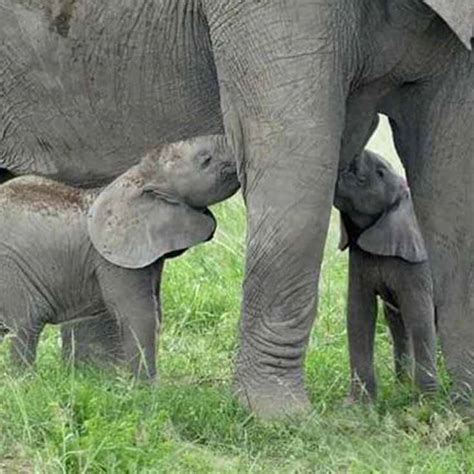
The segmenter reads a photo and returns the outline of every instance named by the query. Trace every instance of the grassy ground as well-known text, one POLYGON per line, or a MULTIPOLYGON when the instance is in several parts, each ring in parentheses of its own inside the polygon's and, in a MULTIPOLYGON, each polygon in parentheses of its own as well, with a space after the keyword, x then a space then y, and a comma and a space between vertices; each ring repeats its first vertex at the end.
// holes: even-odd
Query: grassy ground
MULTIPOLYGON (((165 320, 159 359, 161 379, 158 387, 134 386, 124 374, 74 369, 61 365, 55 329, 48 330, 43 339, 36 373, 20 377, 9 372, 6 343, 0 346, 0 472, 161 472, 262 472, 441 473, 474 472, 474 437, 464 423, 448 406, 446 379, 438 399, 426 402, 415 397, 409 387, 397 385, 394 381, 386 326, 380 321, 377 331, 377 364, 380 383, 380 401, 375 408, 347 408, 342 405, 348 387, 348 368, 344 323, 346 276, 346 255, 337 252, 337 224, 333 221, 326 250, 321 289, 320 316, 311 338, 307 359, 307 385, 315 411, 302 422, 269 424, 258 421, 237 406, 229 395, 233 358, 236 348, 240 293, 243 270, 244 209, 239 197, 215 208, 220 226, 214 241, 191 251, 167 266, 164 288, 165 320)), ((380 134, 373 143, 374 148, 385 147, 386 137, 380 134)))

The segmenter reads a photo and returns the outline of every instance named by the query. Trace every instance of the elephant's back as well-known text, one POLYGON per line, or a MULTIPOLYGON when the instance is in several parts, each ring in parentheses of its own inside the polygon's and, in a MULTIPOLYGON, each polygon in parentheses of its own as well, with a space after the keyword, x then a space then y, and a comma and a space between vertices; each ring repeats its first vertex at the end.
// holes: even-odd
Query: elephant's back
POLYGON ((61 289, 72 287, 80 281, 83 288, 89 287, 86 281, 90 271, 88 263, 94 259, 95 254, 87 234, 86 218, 91 196, 88 192, 37 176, 16 177, 0 186, 0 272, 3 276, 5 272, 2 262, 10 262, 10 266, 17 266, 26 279, 32 274, 40 281, 47 282, 48 290, 55 294, 55 301, 61 301, 61 289))
POLYGON ((22 213, 30 213, 43 216, 47 215, 52 216, 59 214, 86 214, 89 206, 89 199, 86 191, 45 178, 37 176, 22 176, 11 180, 0 186, 0 216, 4 218, 9 214, 12 214, 14 218, 18 218, 22 213))
POLYGON ((25 176, 12 179, 0 186, 0 287, 8 286, 14 276, 16 286, 26 288, 39 298, 46 297, 45 301, 59 314, 70 308, 77 308, 80 303, 91 301, 95 294, 92 263, 95 258, 95 253, 87 234, 86 222, 90 196, 88 192, 37 176, 25 176))
POLYGON ((34 176, 17 177, 0 186, 0 240, 2 245, 32 254, 36 258, 42 255, 44 259, 55 260, 62 255, 62 260, 67 261, 68 256, 79 248, 84 247, 84 251, 88 252, 88 242, 86 221, 90 198, 86 192, 45 178, 34 176))

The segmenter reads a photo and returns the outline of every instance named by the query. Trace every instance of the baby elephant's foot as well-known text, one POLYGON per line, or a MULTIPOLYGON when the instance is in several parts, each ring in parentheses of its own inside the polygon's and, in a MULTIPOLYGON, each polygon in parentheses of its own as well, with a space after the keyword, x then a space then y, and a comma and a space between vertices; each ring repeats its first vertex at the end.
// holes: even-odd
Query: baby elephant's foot
POLYGON ((159 380, 158 374, 155 370, 155 372, 151 374, 148 371, 146 372, 141 371, 138 375, 134 373, 134 377, 137 382, 149 385, 154 385, 158 383, 158 378, 159 380))
POLYGON ((350 394, 348 396, 345 401, 345 405, 349 406, 357 404, 370 404, 375 402, 377 395, 377 391, 375 383, 365 384, 359 381, 353 381, 350 394))
POLYGON ((428 396, 437 394, 438 388, 438 383, 436 379, 424 379, 426 380, 418 381, 417 384, 420 390, 424 395, 428 395, 428 396))
POLYGON ((141 376, 131 375, 131 379, 133 386, 138 387, 153 387, 157 386, 159 382, 159 378, 157 375, 153 376, 141 376))
POLYGON ((136 383, 155 384, 157 377, 157 371, 155 363, 146 364, 141 360, 137 361, 136 359, 129 364, 129 369, 132 374, 134 379, 136 383))
POLYGON ((415 382, 419 389, 423 394, 430 395, 434 395, 438 390, 438 382, 436 374, 434 370, 427 370, 420 367, 417 371, 415 375, 415 382))
POLYGON ((367 393, 354 395, 355 394, 351 393, 345 398, 344 402, 344 406, 351 407, 351 406, 362 405, 369 405, 375 403, 376 399, 376 397, 368 394, 367 393))
POLYGON ((344 403, 343 401, 344 406, 350 407, 355 406, 359 404, 359 400, 357 400, 351 393, 344 399, 344 403))

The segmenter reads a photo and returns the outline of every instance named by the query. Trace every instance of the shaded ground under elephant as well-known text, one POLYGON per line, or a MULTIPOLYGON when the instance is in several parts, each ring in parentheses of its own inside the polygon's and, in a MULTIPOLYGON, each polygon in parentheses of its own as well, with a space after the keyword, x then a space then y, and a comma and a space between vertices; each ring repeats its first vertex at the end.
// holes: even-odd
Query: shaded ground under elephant
POLYGON ((472 135, 474 79, 471 45, 472 0, 377 0, 308 2, 304 0, 237 0, 230 2, 211 0, 0 0, 0 165, 15 174, 37 173, 86 187, 111 180, 138 160, 145 148, 195 135, 225 132, 235 152, 248 213, 247 259, 242 312, 240 351, 237 359, 236 386, 241 400, 257 412, 270 415, 297 411, 309 405, 303 385, 303 358, 315 314, 317 284, 338 167, 360 152, 377 123, 377 111, 389 115, 400 154, 405 164, 414 200, 433 266, 441 339, 449 368, 455 377, 455 391, 468 397, 474 384, 474 290, 472 194, 474 139, 472 135))

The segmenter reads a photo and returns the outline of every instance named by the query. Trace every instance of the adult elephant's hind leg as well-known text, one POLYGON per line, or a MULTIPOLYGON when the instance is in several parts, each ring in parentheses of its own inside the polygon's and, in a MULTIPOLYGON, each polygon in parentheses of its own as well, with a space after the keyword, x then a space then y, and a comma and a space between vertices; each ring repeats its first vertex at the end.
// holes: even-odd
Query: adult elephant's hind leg
POLYGON ((444 83, 434 83, 430 85, 406 86, 395 101, 403 105, 392 122, 397 147, 405 164, 418 218, 425 238, 433 271, 438 329, 447 366, 453 378, 453 395, 455 399, 472 402, 474 383, 474 180, 474 137, 472 127, 474 120, 474 72, 469 52, 465 51, 456 58, 450 66, 444 83))

